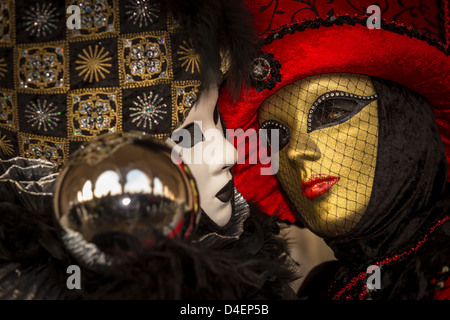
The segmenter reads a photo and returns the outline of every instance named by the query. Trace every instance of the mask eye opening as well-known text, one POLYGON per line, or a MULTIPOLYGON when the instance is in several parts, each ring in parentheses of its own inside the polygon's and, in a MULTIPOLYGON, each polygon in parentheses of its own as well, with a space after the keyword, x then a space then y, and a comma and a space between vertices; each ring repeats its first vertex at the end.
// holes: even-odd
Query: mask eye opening
POLYGON ((290 140, 290 135, 289 128, 285 125, 275 120, 265 120, 261 126, 261 129, 263 129, 267 130, 267 135, 268 147, 271 148, 271 136, 272 138, 271 130, 279 130, 278 139, 279 137, 279 150, 283 149, 289 142, 290 140))
POLYGON ((200 142, 205 141, 205 138, 201 129, 197 122, 192 122, 184 127, 177 130, 173 132, 172 136, 172 140, 178 145, 183 148, 188 149, 193 147, 200 142))
POLYGON ((309 111, 308 116, 308 120, 307 133, 317 130, 338 125, 350 119, 370 103, 377 99, 377 95, 367 96, 357 95, 352 93, 340 91, 331 91, 322 95, 314 102, 309 111), (342 116, 334 119, 328 116, 332 113, 336 111, 329 108, 334 108, 335 106, 338 111, 342 112, 342 116), (327 119, 323 119, 324 115, 328 115, 327 119))

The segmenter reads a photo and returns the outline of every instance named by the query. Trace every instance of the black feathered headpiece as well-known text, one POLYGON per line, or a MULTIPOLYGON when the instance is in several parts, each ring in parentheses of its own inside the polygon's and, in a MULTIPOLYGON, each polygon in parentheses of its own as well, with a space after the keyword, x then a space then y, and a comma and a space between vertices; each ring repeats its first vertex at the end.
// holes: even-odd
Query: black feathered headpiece
POLYGON ((241 0, 169 0, 165 2, 167 10, 172 12, 175 18, 189 33, 193 45, 200 58, 200 64, 202 87, 215 82, 222 76, 224 83, 233 90, 235 96, 249 77, 251 62, 256 54, 256 34, 254 30, 252 16, 241 0))

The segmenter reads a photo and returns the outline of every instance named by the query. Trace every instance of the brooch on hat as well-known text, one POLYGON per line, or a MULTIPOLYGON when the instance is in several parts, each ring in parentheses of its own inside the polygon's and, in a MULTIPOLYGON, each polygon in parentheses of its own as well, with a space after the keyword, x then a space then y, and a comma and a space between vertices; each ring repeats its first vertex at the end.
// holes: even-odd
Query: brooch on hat
POLYGON ((281 81, 281 72, 280 74, 281 64, 275 58, 274 60, 273 54, 266 52, 261 52, 252 62, 250 73, 250 82, 251 86, 255 88, 259 92, 263 91, 267 89, 272 89, 275 87, 276 83, 281 81))

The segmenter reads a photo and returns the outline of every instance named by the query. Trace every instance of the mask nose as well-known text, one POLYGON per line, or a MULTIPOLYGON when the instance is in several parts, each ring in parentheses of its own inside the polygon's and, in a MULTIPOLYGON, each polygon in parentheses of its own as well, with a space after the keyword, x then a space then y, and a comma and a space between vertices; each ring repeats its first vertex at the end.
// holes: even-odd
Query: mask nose
POLYGON ((237 162, 238 156, 237 151, 235 148, 228 140, 224 139, 225 157, 225 165, 223 168, 224 170, 228 170, 232 168, 237 162))
POLYGON ((318 147, 312 140, 308 135, 300 135, 297 137, 291 137, 296 139, 296 143, 292 143, 287 153, 288 159, 292 162, 297 163, 307 161, 318 161, 321 157, 321 153, 318 147))
POLYGON ((231 143, 225 138, 220 130, 214 130, 214 139, 210 145, 206 147, 206 152, 207 160, 209 160, 212 169, 215 173, 219 173, 225 171, 229 171, 237 162, 237 151, 231 143))

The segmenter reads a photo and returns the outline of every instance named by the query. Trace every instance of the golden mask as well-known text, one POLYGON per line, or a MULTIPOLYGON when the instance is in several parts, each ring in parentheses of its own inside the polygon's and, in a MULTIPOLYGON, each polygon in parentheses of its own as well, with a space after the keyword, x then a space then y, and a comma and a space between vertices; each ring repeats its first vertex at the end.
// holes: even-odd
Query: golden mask
POLYGON ((371 196, 377 156, 378 126, 377 97, 371 80, 368 76, 349 74, 326 74, 299 80, 279 90, 265 100, 259 110, 259 121, 262 129, 279 129, 279 162, 278 180, 293 206, 311 230, 321 236, 333 236, 345 234, 354 228, 365 212, 371 196))

